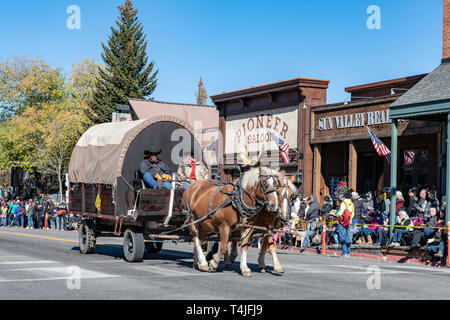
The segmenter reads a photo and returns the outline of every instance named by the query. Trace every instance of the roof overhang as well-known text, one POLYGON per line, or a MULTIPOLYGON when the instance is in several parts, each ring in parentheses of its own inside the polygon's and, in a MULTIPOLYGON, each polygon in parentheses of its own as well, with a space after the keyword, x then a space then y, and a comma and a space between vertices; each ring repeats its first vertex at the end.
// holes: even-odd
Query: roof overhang
POLYGON ((391 106, 390 111, 390 119, 405 119, 426 117, 439 114, 450 113, 450 100, 445 100, 442 101, 427 102, 409 105, 391 106))
POLYGON ((291 90, 293 90, 302 87, 323 88, 327 89, 330 81, 328 80, 305 78, 293 78, 295 79, 286 80, 262 85, 234 91, 230 92, 225 92, 220 94, 209 96, 215 104, 222 102, 247 98, 264 95, 266 94, 291 90))

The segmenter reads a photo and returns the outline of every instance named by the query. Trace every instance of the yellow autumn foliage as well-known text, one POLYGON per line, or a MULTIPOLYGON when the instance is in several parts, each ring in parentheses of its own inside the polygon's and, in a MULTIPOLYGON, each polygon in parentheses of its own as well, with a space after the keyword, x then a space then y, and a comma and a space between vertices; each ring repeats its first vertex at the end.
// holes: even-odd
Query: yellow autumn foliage
POLYGON ((42 60, 33 60, 22 65, 8 61, 0 65, 0 106, 7 106, 7 110, 3 110, 3 119, 0 123, 0 169, 19 167, 29 172, 35 171, 57 177, 62 191, 62 179, 67 169, 73 148, 86 129, 90 127, 91 123, 86 115, 89 111, 88 103, 95 85, 98 67, 93 61, 86 60, 79 64, 73 66, 72 72, 67 78, 63 76, 60 70, 52 68, 42 60))

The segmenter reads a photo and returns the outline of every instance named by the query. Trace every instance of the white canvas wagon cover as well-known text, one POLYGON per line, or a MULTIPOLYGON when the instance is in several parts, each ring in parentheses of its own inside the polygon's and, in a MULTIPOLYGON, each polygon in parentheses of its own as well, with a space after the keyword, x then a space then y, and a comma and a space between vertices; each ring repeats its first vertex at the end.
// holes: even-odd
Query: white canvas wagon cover
POLYGON ((134 170, 137 170, 140 162, 143 158, 145 150, 151 145, 155 145, 163 150, 161 157, 170 167, 175 168, 175 164, 171 163, 170 156, 171 149, 175 142, 170 142, 170 133, 176 128, 184 128, 192 135, 193 130, 187 123, 180 119, 172 116, 160 116, 136 121, 107 123, 95 126, 87 130, 77 143, 72 154, 69 166, 69 181, 72 183, 101 184, 117 186, 118 177, 122 177, 128 181, 132 178, 134 170), (124 168, 124 162, 126 162, 130 168, 124 168))
POLYGON ((69 167, 69 181, 73 183, 100 184, 116 185, 119 161, 121 155, 126 141, 133 133, 145 120, 138 120, 140 121, 107 123, 95 126, 87 130, 77 143, 72 154, 69 167))

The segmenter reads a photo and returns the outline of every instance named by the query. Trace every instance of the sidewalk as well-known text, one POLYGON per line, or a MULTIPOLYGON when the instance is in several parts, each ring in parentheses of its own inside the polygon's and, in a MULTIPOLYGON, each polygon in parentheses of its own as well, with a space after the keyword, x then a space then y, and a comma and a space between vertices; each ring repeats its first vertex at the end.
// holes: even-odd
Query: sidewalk
MULTIPOLYGON (((351 249, 352 249, 351 257, 356 258, 372 259, 387 262, 414 264, 441 267, 445 267, 445 261, 432 260, 430 256, 423 250, 406 251, 408 247, 400 248, 381 248, 380 246, 358 245, 352 245, 351 249)), ((340 256, 341 254, 340 245, 327 246, 326 253, 327 256, 340 256)), ((301 251, 299 247, 281 245, 277 245, 278 250, 301 253, 301 251)), ((316 247, 304 248, 303 253, 314 254, 319 254, 316 247)))

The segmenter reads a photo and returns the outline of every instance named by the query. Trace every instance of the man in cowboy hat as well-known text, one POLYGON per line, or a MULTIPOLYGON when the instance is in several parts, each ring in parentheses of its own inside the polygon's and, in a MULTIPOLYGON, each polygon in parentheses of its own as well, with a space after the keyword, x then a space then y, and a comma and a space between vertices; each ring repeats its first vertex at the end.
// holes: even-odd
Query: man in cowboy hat
POLYGON ((139 169, 143 176, 143 179, 146 185, 147 186, 153 189, 163 188, 166 189, 171 189, 171 185, 168 181, 170 179, 172 172, 168 166, 162 161, 158 159, 158 155, 162 152, 162 150, 153 146, 151 146, 148 150, 144 151, 145 159, 140 163, 139 169))
POLYGON ((205 180, 209 179, 209 172, 207 168, 201 160, 199 160, 195 157, 195 153, 193 149, 192 149, 188 156, 182 161, 178 168, 177 174, 178 180, 183 181, 182 188, 187 189, 191 184, 198 180, 205 180))

